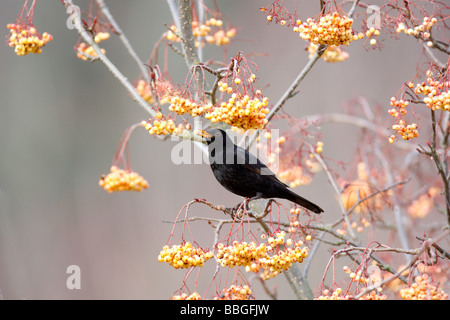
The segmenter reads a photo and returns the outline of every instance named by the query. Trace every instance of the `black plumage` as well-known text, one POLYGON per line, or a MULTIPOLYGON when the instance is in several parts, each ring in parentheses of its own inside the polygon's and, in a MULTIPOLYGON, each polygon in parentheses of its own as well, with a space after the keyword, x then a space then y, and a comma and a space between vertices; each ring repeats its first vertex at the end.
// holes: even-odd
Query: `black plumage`
POLYGON ((257 158, 246 150, 234 144, 225 132, 220 129, 212 129, 202 133, 208 146, 209 159, 211 168, 215 177, 222 186, 232 193, 251 199, 264 198, 279 198, 286 199, 299 205, 315 213, 320 213, 324 211, 315 204, 291 191, 286 184, 282 183, 269 168, 265 165, 257 158))

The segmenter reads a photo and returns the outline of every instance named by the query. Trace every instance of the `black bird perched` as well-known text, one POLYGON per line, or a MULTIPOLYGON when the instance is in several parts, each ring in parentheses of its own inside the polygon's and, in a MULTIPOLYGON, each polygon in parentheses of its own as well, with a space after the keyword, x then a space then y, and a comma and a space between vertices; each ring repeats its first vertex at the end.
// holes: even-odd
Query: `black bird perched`
POLYGON ((319 213, 323 212, 322 208, 289 190, 287 185, 281 182, 270 169, 257 158, 246 150, 234 144, 225 132, 220 129, 211 129, 201 134, 205 139, 208 146, 209 159, 211 168, 215 177, 222 186, 232 193, 248 198, 256 199, 259 198, 279 198, 286 199, 299 205, 315 213, 319 213))

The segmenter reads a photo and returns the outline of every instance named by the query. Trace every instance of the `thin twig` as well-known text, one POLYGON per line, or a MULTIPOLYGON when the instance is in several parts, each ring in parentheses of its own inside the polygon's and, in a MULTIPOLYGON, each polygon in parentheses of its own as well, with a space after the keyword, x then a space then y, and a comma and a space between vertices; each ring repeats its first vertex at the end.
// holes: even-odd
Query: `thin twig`
POLYGON ((316 237, 316 240, 312 249, 308 254, 308 256, 305 264, 303 270, 303 275, 306 279, 308 277, 308 273, 314 257, 315 255, 318 251, 318 249, 321 243, 324 241, 323 238, 325 235, 325 231, 323 231, 316 237))
MULTIPOLYGON (((420 144, 418 149, 419 153, 424 154, 432 158, 438 171, 438 173, 441 177, 443 183, 444 189, 444 195, 446 206, 446 210, 447 222, 450 227, 450 174, 448 171, 447 160, 441 161, 437 151, 437 139, 436 128, 437 124, 435 116, 435 111, 431 109, 432 129, 432 143, 428 143, 429 151, 425 150, 420 144)), ((441 146, 445 151, 448 146, 449 128, 448 117, 446 127, 447 132, 444 132, 443 138, 441 142, 441 146)))
POLYGON ((347 210, 347 214, 348 214, 352 213, 355 208, 362 203, 373 197, 378 194, 381 193, 385 192, 397 186, 405 184, 411 180, 411 177, 408 178, 394 183, 393 183, 388 186, 378 190, 363 198, 358 200, 352 207, 347 210))
MULTIPOLYGON (((154 117, 156 113, 150 106, 138 93, 132 84, 128 80, 117 68, 103 53, 100 48, 95 42, 91 34, 88 33, 82 25, 80 16, 75 17, 74 25, 76 29, 80 35, 95 51, 98 57, 119 81, 127 90, 135 101, 147 112, 154 117)), ((63 0, 64 5, 68 8, 72 7, 74 5, 72 0, 63 0)))
MULTIPOLYGON (((392 193, 391 197, 393 204, 393 209, 397 227, 397 232, 400 242, 405 249, 409 249, 409 243, 407 234, 405 229, 404 224, 403 216, 400 204, 395 193, 392 193)), ((392 185, 395 182, 392 176, 390 167, 389 163, 380 149, 378 145, 375 145, 375 153, 382 165, 388 184, 392 185)), ((408 262, 409 257, 405 256, 408 262)))
MULTIPOLYGON (((324 45, 320 45, 318 49, 314 55, 303 68, 289 87, 278 101, 271 110, 267 116, 268 124, 275 115, 284 105, 288 100, 294 96, 297 88, 315 64, 320 58, 325 50, 328 47, 324 45)), ((257 137, 259 134, 259 130, 256 130, 253 134, 248 141, 246 148, 248 148, 255 142, 257 137)))
POLYGON ((340 190, 326 163, 325 163, 323 159, 320 155, 316 153, 313 147, 311 147, 311 153, 313 153, 315 157, 321 165, 327 175, 328 179, 334 190, 336 195, 338 199, 339 204, 345 223, 346 221, 347 229, 352 239, 356 239, 356 236, 351 227, 351 223, 348 217, 348 214, 343 203, 340 190))
MULTIPOLYGON (((341 123, 355 126, 364 129, 372 131, 380 136, 384 137, 388 137, 391 135, 391 131, 382 126, 380 126, 375 123, 364 118, 352 115, 347 114, 335 113, 328 113, 324 114, 313 114, 301 117, 300 120, 306 120, 310 124, 315 125, 325 123, 341 123)), ((411 151, 416 149, 416 147, 409 143, 396 143, 394 146, 400 149, 407 150, 411 151)))
POLYGON ((273 291, 273 293, 267 286, 267 285, 266 281, 261 278, 262 277, 257 276, 257 277, 261 284, 264 290, 269 297, 273 300, 277 300, 277 292, 275 287, 273 291))
POLYGON ((150 84, 150 77, 144 64, 139 57, 134 49, 131 45, 124 33, 115 20, 113 16, 104 2, 104 0, 96 0, 99 7, 102 12, 109 21, 113 27, 118 33, 120 39, 127 50, 131 56, 137 64, 146 82, 150 84))
MULTIPOLYGON (((337 238, 343 240, 341 241, 343 242, 339 244, 345 244, 349 245, 353 247, 358 247, 360 246, 351 239, 350 238, 336 232, 331 226, 315 225, 310 225, 309 228, 316 230, 322 231, 332 235, 337 238)), ((394 269, 380 258, 376 255, 372 255, 371 258, 379 264, 377 265, 381 268, 380 269, 391 273, 393 274, 397 271, 394 269)), ((335 252, 335 254, 336 254, 342 251, 339 250, 344 250, 341 252, 349 252, 348 248, 343 248, 345 249, 340 249, 335 252)), ((400 276, 399 278, 401 281, 406 282, 406 281, 407 280, 400 276)), ((330 258, 333 259, 333 257, 330 258)))
POLYGON ((445 64, 440 61, 434 54, 430 47, 424 42, 423 41, 422 45, 426 52, 437 66, 441 69, 445 68, 445 64))
POLYGON ((420 248, 413 250, 415 257, 409 261, 409 263, 405 267, 398 271, 390 277, 374 284, 366 288, 357 295, 355 296, 355 300, 372 291, 388 283, 397 278, 405 271, 411 268, 416 262, 419 258, 422 253, 427 250, 436 243, 448 236, 450 232, 450 229, 447 229, 435 238, 433 239, 428 239, 424 242, 420 248))
POLYGON ((439 174, 441 177, 444 187, 444 192, 446 207, 446 212, 448 225, 450 226, 450 184, 449 179, 447 176, 448 173, 444 172, 444 167, 437 152, 436 131, 436 125, 437 127, 435 112, 434 110, 431 110, 432 124, 432 141, 431 145, 429 144, 430 149, 430 153, 434 161, 439 174))
MULTIPOLYGON (((450 260, 450 252, 446 251, 446 250, 436 243, 435 242, 432 246, 445 257, 445 258, 450 260)), ((420 237, 416 237, 418 240, 423 241, 427 241, 428 239, 429 238, 420 237)))
POLYGON ((360 0, 355 0, 353 3, 353 5, 349 12, 347 13, 348 17, 351 17, 349 18, 353 17, 354 14, 356 10, 358 4, 360 0))

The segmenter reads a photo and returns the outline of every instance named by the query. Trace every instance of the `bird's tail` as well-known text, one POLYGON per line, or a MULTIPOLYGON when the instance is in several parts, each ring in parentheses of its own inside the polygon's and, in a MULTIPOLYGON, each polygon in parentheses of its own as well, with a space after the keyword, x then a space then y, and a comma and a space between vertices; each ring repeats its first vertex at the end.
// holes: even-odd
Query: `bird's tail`
POLYGON ((300 196, 288 189, 286 189, 287 193, 284 193, 284 198, 297 204, 317 214, 319 214, 322 212, 324 212, 322 208, 308 200, 300 196))

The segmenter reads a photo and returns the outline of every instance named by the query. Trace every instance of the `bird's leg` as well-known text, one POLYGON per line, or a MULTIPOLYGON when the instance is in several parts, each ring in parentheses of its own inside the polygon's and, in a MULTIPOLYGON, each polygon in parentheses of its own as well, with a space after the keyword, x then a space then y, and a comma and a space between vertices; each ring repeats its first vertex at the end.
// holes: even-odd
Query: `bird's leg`
POLYGON ((242 214, 241 210, 250 211, 249 204, 251 201, 256 200, 261 198, 260 194, 251 198, 244 198, 244 200, 242 203, 238 203, 235 207, 231 209, 233 216, 238 216, 239 219, 242 215, 242 214), (241 215, 238 215, 239 214, 241 215))
POLYGON ((239 220, 242 216, 242 210, 244 207, 246 211, 247 209, 247 205, 244 199, 244 203, 239 203, 234 207, 232 208, 231 213, 232 211, 232 216, 234 217, 236 216, 239 220))
POLYGON ((256 200, 262 198, 262 196, 260 195, 255 196, 250 198, 244 198, 244 200, 242 203, 238 203, 232 210, 232 212, 234 215, 238 215, 238 217, 242 216, 242 213, 240 216, 237 214, 241 213, 242 208, 243 209, 246 211, 248 211, 250 210, 249 205, 250 202, 254 200, 256 200))
POLYGON ((232 211, 235 213, 239 210, 242 205, 242 203, 238 203, 238 204, 234 206, 232 211))
POLYGON ((231 211, 231 216, 234 218, 236 215, 238 211, 240 206, 241 206, 241 204, 237 204, 237 205, 232 208, 231 207, 230 213, 231 211))

